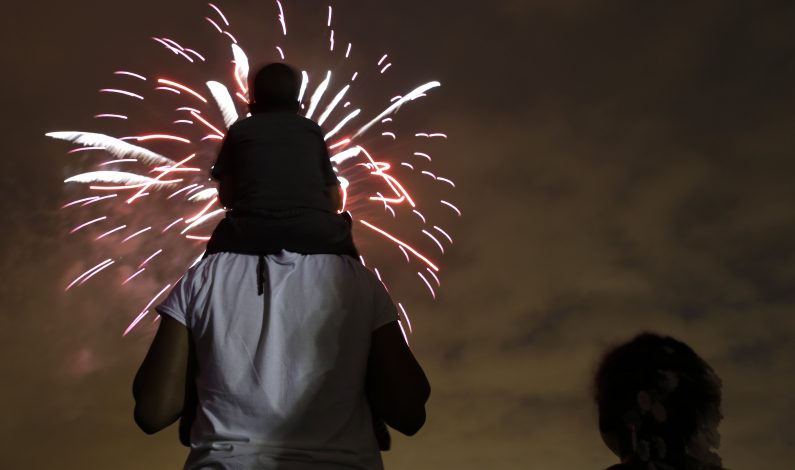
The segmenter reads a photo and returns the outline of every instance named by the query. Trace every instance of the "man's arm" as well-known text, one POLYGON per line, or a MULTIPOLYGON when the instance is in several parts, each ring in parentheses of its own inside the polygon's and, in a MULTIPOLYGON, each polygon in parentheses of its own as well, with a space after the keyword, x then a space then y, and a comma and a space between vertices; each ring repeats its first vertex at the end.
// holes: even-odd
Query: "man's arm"
POLYGON ((397 321, 393 321, 375 330, 372 334, 367 376, 367 392, 374 415, 382 418, 389 426, 406 435, 413 435, 426 423, 425 404, 430 394, 430 385, 421 367, 414 357, 404 339, 397 321))
POLYGON ((167 315, 161 315, 160 325, 147 354, 136 375, 133 386, 135 405, 134 418, 137 425, 148 434, 156 433, 173 423, 181 416, 184 407, 189 358, 189 332, 186 327, 167 315))

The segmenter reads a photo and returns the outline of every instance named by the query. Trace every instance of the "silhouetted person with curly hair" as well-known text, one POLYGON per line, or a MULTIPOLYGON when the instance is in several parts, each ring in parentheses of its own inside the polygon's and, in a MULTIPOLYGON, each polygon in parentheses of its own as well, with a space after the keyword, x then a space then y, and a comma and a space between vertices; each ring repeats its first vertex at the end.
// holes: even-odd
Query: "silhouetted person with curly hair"
POLYGON ((606 445, 621 459, 621 463, 612 466, 607 470, 723 470, 720 458, 715 451, 719 445, 718 425, 721 420, 721 381, 710 366, 687 345, 673 338, 644 332, 628 342, 608 351, 602 360, 595 377, 595 397, 598 408, 600 432, 606 445))

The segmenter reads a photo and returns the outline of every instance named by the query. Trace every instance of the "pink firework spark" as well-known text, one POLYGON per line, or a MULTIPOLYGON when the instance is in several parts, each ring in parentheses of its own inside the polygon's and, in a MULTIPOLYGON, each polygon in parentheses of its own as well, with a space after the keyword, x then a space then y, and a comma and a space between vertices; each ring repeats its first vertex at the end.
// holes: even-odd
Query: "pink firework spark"
MULTIPOLYGON (((218 5, 210 3, 205 25, 208 33, 228 46, 229 56, 211 57, 191 48, 188 39, 153 38, 158 49, 165 48, 181 67, 192 66, 192 73, 179 76, 174 73, 114 71, 111 83, 99 92, 119 97, 107 100, 108 112, 96 115, 98 123, 122 123, 128 130, 128 137, 114 137, 105 133, 77 131, 53 132, 46 135, 76 144, 69 154, 94 149, 85 158, 102 157, 87 171, 67 179, 70 190, 80 194, 61 208, 76 219, 70 233, 90 237, 98 252, 109 252, 100 263, 87 261, 88 269, 68 283, 67 290, 118 271, 119 285, 129 289, 143 289, 147 302, 123 331, 126 336, 201 254, 213 227, 224 215, 214 184, 209 181, 209 172, 226 129, 246 114, 248 99, 247 80, 249 72, 248 57, 232 32, 230 20, 218 5), (147 99, 147 109, 157 108, 164 122, 141 122, 129 110, 129 102, 147 99), (230 65, 227 77, 208 77, 211 68, 202 64, 216 60, 230 65), (127 104, 124 114, 113 109, 123 102, 127 104), (158 291, 145 291, 154 284, 158 291)), ((356 104, 361 90, 369 90, 364 80, 354 83, 359 74, 350 62, 352 43, 345 40, 343 49, 333 47, 342 35, 332 29, 332 7, 328 6, 324 33, 330 42, 326 53, 343 62, 336 70, 323 69, 315 64, 292 64, 302 69, 303 112, 324 127, 332 161, 342 187, 344 209, 353 215, 359 247, 369 260, 384 258, 385 266, 369 266, 385 284, 402 269, 417 280, 418 288, 435 298, 441 285, 439 260, 453 240, 437 219, 462 212, 448 200, 455 183, 433 171, 429 151, 439 149, 429 141, 448 138, 446 133, 398 130, 396 112, 440 85, 437 81, 402 90, 394 98, 356 104)), ((288 49, 286 4, 274 0, 274 15, 280 36, 272 48, 283 61, 288 49)), ((384 53, 377 62, 378 77, 389 69, 399 67, 384 53)), ((412 332, 411 322, 400 301, 401 322, 412 332)))

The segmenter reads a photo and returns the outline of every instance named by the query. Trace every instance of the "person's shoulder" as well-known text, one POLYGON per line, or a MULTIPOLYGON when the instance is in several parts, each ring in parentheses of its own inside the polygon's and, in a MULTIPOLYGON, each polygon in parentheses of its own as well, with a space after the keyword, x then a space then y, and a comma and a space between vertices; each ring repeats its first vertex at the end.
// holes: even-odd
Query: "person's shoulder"
POLYGON ((279 111, 277 112, 264 112, 256 113, 235 123, 241 128, 260 128, 265 127, 269 129, 276 127, 283 127, 303 130, 321 133, 321 128, 316 122, 299 114, 292 112, 285 112, 279 111))
POLYGON ((279 111, 281 112, 263 113, 263 115, 268 115, 268 118, 273 122, 277 122, 291 127, 320 132, 321 128, 315 121, 295 112, 287 112, 279 111))
POLYGON ((188 282, 201 284, 208 278, 210 270, 211 270, 216 262, 214 255, 202 256, 202 258, 198 259, 188 268, 183 276, 183 279, 188 282))
POLYGON ((354 278, 360 289, 367 290, 374 292, 378 292, 383 291, 386 295, 386 290, 383 283, 375 272, 370 268, 366 266, 359 261, 349 256, 342 256, 346 261, 351 272, 354 273, 354 278))
POLYGON ((284 117, 285 121, 289 122, 293 125, 305 130, 321 134, 322 136, 322 132, 320 126, 313 120, 299 114, 295 113, 291 113, 284 117))
POLYGON ((257 113, 253 114, 250 114, 242 117, 229 126, 229 130, 249 127, 256 126, 261 124, 263 120, 263 113, 257 113))
POLYGON ((315 121, 299 114, 292 114, 293 118, 296 122, 300 122, 307 126, 320 129, 319 128, 321 127, 315 121))
POLYGON ((335 272, 335 275, 357 283, 362 287, 370 287, 375 285, 380 282, 375 274, 358 260, 348 255, 318 254, 310 255, 299 255, 304 268, 328 274, 327 270, 335 272))
POLYGON ((228 272, 234 269, 238 269, 245 268, 246 260, 252 259, 257 260, 257 256, 225 252, 203 255, 198 259, 189 267, 184 276, 189 281, 202 284, 212 277, 218 272, 228 272))
POLYGON ((251 120, 252 116, 246 116, 239 119, 230 125, 227 130, 227 135, 238 133, 247 128, 253 126, 253 121, 251 120))

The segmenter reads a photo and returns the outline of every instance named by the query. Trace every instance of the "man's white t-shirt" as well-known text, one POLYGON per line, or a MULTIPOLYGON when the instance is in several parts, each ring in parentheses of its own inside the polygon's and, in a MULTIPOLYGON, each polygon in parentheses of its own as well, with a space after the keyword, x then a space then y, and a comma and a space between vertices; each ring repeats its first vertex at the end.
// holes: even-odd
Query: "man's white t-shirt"
POLYGON ((264 257, 263 274, 264 295, 259 295, 258 256, 222 253, 209 256, 188 271, 156 311, 182 323, 190 330, 197 358, 196 382, 199 406, 191 432, 191 451, 185 468, 264 469, 382 469, 382 461, 374 434, 371 413, 365 394, 365 378, 372 331, 398 318, 394 305, 378 278, 351 257, 331 255, 302 255, 284 252, 264 257))

